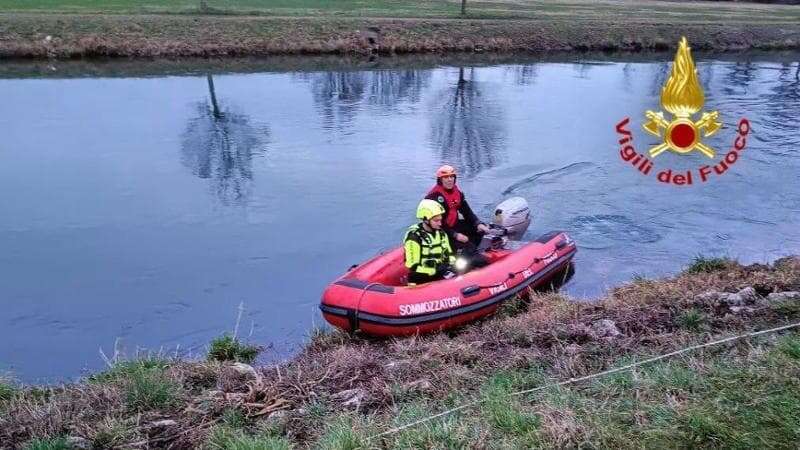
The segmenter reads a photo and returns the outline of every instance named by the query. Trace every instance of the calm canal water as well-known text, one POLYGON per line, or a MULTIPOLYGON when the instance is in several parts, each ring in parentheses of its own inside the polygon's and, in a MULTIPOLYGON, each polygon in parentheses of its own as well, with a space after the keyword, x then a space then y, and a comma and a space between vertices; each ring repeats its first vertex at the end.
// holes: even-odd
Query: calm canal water
MULTIPOLYGON (((633 60, 576 59, 430 62, 415 59, 356 65, 249 62, 236 67, 146 63, 0 65, 0 369, 29 382, 66 380, 103 366, 99 349, 110 355, 116 342, 130 355, 140 348, 182 353, 202 352, 209 339, 234 328, 239 303, 245 304, 239 333, 270 346, 266 359, 287 357, 321 321, 317 308, 322 289, 349 266, 400 242, 419 199, 430 186, 434 169, 445 161, 460 168, 459 182, 474 209, 488 219, 495 204, 512 195, 528 198, 535 216, 528 238, 552 229, 566 229, 578 241, 577 274, 564 290, 577 297, 591 297, 636 275, 659 276, 674 274, 698 254, 731 256, 745 262, 765 262, 800 250, 800 55, 695 55, 709 110, 719 110, 727 127, 706 142, 723 154, 730 149, 739 117, 748 117, 753 127, 745 153, 725 175, 690 187, 667 186, 643 176, 621 161, 614 125, 629 115, 638 151, 643 152, 657 141, 640 130, 645 109, 660 109, 658 97, 673 54, 633 60)), ((655 164, 683 169, 699 166, 703 156, 661 155, 655 164)))

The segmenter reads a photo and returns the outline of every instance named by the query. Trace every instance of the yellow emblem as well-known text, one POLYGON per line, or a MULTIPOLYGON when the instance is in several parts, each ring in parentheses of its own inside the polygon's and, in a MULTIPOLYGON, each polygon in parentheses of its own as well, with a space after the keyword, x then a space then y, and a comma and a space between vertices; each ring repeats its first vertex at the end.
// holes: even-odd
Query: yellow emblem
POLYGON ((648 110, 645 115, 649 121, 643 125, 645 131, 658 137, 663 137, 664 142, 651 148, 648 152, 652 158, 668 149, 681 154, 689 153, 695 148, 711 159, 715 156, 714 150, 700 141, 700 131, 704 131, 704 137, 708 137, 716 133, 720 129, 722 124, 718 121, 719 115, 718 111, 704 112, 699 121, 693 121, 691 116, 701 110, 704 104, 704 94, 697 77, 696 70, 686 38, 682 37, 674 60, 670 77, 662 88, 661 99, 661 104, 663 108, 671 113, 674 117, 671 121, 667 121, 661 111, 655 112, 648 110))

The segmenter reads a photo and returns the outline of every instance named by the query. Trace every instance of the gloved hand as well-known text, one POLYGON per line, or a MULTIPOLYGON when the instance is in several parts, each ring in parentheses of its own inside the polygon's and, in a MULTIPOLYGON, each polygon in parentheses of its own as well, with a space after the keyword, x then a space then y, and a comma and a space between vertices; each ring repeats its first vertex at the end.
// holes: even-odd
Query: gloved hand
POLYGON ((443 264, 437 267, 437 275, 442 277, 446 279, 454 277, 456 274, 454 269, 448 264, 443 264))

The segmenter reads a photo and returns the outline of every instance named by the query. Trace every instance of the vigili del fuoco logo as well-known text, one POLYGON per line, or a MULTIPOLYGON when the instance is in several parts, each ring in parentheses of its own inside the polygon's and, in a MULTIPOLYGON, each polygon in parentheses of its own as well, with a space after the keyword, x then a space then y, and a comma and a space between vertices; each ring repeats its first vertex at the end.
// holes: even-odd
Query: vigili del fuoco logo
POLYGON ((648 133, 659 138, 663 141, 649 149, 648 156, 638 153, 633 146, 633 136, 628 127, 631 118, 627 117, 616 125, 616 131, 620 137, 620 158, 646 176, 655 176, 658 182, 680 186, 704 183, 724 174, 735 164, 745 149, 747 136, 751 130, 749 121, 744 117, 740 120, 736 129, 737 133, 730 151, 722 157, 717 157, 714 149, 702 141, 718 132, 722 127, 719 111, 703 111, 698 120, 692 118, 702 110, 705 99, 687 41, 684 36, 680 42, 672 67, 671 73, 661 91, 661 105, 671 116, 667 116, 661 111, 646 111, 645 115, 647 122, 643 124, 643 129, 648 133), (679 172, 667 167, 662 170, 655 170, 655 159, 666 151, 670 151, 678 154, 692 156, 699 153, 704 161, 697 168, 679 172))

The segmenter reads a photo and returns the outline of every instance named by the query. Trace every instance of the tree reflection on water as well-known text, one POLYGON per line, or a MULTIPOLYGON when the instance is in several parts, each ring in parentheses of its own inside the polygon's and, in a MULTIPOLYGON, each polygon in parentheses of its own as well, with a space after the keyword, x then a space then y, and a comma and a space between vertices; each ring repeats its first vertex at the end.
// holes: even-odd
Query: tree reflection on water
POLYGON ((784 143, 790 139, 789 145, 769 145, 762 151, 780 155, 798 153, 797 147, 800 143, 797 132, 798 123, 800 123, 800 110, 795 106, 800 104, 800 61, 794 71, 791 63, 783 62, 778 70, 777 82, 772 83, 766 96, 767 100, 764 104, 767 113, 761 118, 767 126, 758 130, 761 139, 771 144, 779 142, 784 143))
POLYGON ((514 79, 514 83, 521 86, 530 86, 534 84, 538 75, 538 66, 534 64, 527 65, 518 65, 512 66, 506 69, 506 72, 511 74, 514 79))
POLYGON ((465 70, 462 66, 459 70, 458 79, 454 86, 444 89, 437 97, 432 117, 430 139, 431 146, 439 151, 442 161, 456 165, 465 176, 473 176, 482 171, 496 166, 502 159, 505 143, 506 132, 502 107, 489 96, 474 76, 474 68, 470 69, 469 79, 465 79, 465 70))
POLYGON ((191 170, 199 178, 212 180, 212 189, 223 204, 240 204, 247 200, 253 178, 252 163, 253 157, 263 154, 269 139, 269 130, 265 127, 258 128, 252 125, 250 119, 244 114, 232 111, 229 107, 220 104, 216 95, 213 77, 209 74, 207 79, 210 98, 195 105, 196 116, 191 119, 183 135, 182 156, 182 164, 191 170))
POLYGON ((750 61, 738 62, 728 65, 728 70, 724 77, 723 92, 727 96, 747 93, 751 83, 755 80, 758 74, 758 66, 754 63, 750 61))
POLYGON ((366 89, 366 75, 362 72, 327 72, 309 74, 314 104, 319 109, 323 119, 323 124, 326 129, 339 129, 349 126, 353 121, 359 109, 359 105, 366 89))
POLYGON ((419 102, 423 90, 428 87, 431 74, 431 70, 383 70, 370 73, 369 103, 372 105, 389 108, 394 108, 403 103, 407 103, 414 104, 419 102))
POLYGON ((422 93, 429 83, 431 70, 377 70, 368 72, 325 72, 296 74, 295 78, 309 83, 314 104, 322 118, 324 128, 330 130, 343 130, 351 125, 364 104, 370 105, 391 110, 404 103, 413 104, 419 102, 422 93))

